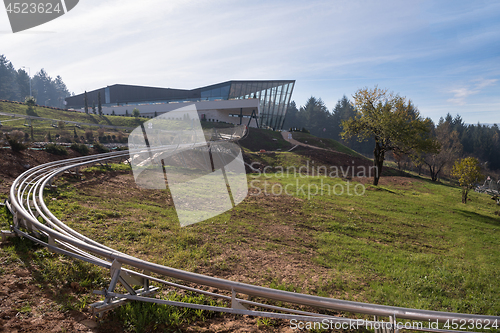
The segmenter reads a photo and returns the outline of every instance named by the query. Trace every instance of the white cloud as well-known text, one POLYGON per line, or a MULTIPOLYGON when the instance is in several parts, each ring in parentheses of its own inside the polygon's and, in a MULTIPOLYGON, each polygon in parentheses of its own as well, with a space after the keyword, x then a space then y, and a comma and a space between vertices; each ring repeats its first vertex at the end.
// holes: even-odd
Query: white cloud
POLYGON ((448 92, 453 94, 453 97, 447 100, 447 102, 457 105, 465 105, 467 97, 480 93, 486 87, 494 85, 498 80, 496 79, 486 79, 480 78, 482 79, 477 79, 472 81, 472 83, 468 87, 464 87, 452 89, 448 92))
MULTIPOLYGON (((52 76, 61 75, 70 90, 78 93, 117 83, 179 88, 193 88, 233 79, 297 79, 293 97, 299 105, 312 95, 321 97, 331 108, 343 94, 349 95, 359 88, 376 84, 407 96, 419 104, 444 103, 442 87, 452 87, 443 92, 451 105, 470 105, 480 98, 487 101, 494 94, 488 89, 500 76, 500 59, 494 46, 500 42, 499 24, 491 18, 500 12, 500 6, 458 3, 454 8, 428 0, 411 1, 383 0, 376 2, 354 0, 292 0, 256 1, 220 0, 81 0, 75 8, 64 16, 21 34, 0 34, 1 51, 17 67, 30 66, 32 74, 43 68, 52 76), (450 31, 455 31, 459 39, 450 37, 450 31), (473 81, 477 77, 489 78, 473 81)), ((0 21, 7 15, 0 9, 0 21)), ((0 30, 9 23, 0 22, 0 30)))

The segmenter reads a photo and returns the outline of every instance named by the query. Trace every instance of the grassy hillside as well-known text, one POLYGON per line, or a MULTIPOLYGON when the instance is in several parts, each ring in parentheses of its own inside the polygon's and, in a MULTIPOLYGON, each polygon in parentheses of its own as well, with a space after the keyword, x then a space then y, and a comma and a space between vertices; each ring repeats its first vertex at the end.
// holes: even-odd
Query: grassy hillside
MULTIPOLYGON (((54 141, 58 135, 62 138, 60 141, 69 142, 74 139, 75 131, 78 138, 86 137, 86 132, 91 131, 96 139, 99 135, 97 131, 99 127, 83 125, 79 127, 69 123, 64 123, 64 121, 72 121, 91 124, 117 126, 133 128, 148 120, 147 118, 138 118, 114 116, 101 116, 72 111, 57 110, 43 107, 35 107, 33 112, 28 113, 27 105, 5 102, 0 102, 0 112, 1 112, 60 120, 61 122, 46 120, 38 120, 32 119, 34 141, 45 141, 49 134, 54 141), (57 127, 52 126, 57 125, 57 127)), ((0 121, 2 124, 0 131, 5 132, 9 132, 13 130, 20 130, 26 133, 31 137, 31 129, 28 121, 22 118, 17 119, 12 117, 0 115, 0 121)), ((118 142, 126 140, 127 134, 125 129, 104 128, 104 135, 111 138, 105 142, 118 142)))
POLYGON ((248 136, 244 139, 239 141, 239 144, 243 147, 253 152, 262 150, 271 151, 282 150, 280 151, 288 150, 294 146, 282 138, 281 132, 274 131, 265 129, 249 128, 249 132, 248 136))
POLYGON ((391 305, 426 309, 497 315, 500 311, 500 278, 497 272, 500 262, 500 217, 495 214, 496 207, 488 196, 473 193, 471 202, 466 205, 460 203, 460 192, 457 188, 424 180, 397 177, 383 178, 380 187, 367 186, 363 191, 361 184, 323 177, 267 177, 255 175, 249 178, 251 193, 244 202, 229 212, 186 228, 179 228, 169 192, 136 189, 129 171, 109 175, 105 173, 87 174, 91 182, 78 185, 60 181, 58 192, 49 193, 48 207, 71 226, 102 243, 137 256, 169 266, 222 277, 236 276, 241 281, 319 295, 391 305), (280 186, 288 185, 288 194, 276 195, 280 186), (344 187, 344 195, 328 194, 327 184, 339 194, 344 187), (324 193, 314 193, 315 186, 321 188, 323 183, 324 193), (254 259, 258 257, 269 263, 265 266, 254 259))
MULTIPOLYGON (((28 115, 39 117, 68 121, 73 121, 94 124, 119 126, 134 127, 147 120, 146 118, 139 118, 115 116, 102 116, 73 111, 68 111, 58 110, 42 107, 35 107, 35 113, 27 114, 27 106, 23 104, 19 104, 4 102, 0 102, 0 112, 5 112, 23 115, 28 115)), ((10 119, 10 118, 1 115, 1 120, 10 119)), ((24 120, 20 121, 24 123, 24 120)))
POLYGON ((340 152, 348 154, 352 156, 361 157, 359 158, 364 158, 364 156, 349 148, 337 141, 332 139, 321 138, 314 136, 310 134, 299 132, 293 132, 292 134, 294 139, 300 142, 319 147, 327 149, 331 149, 340 152))
MULTIPOLYGON (((117 126, 129 128, 125 129, 104 128, 104 135, 115 136, 115 138, 107 141, 114 142, 126 141, 127 132, 150 119, 119 116, 114 116, 87 114, 81 112, 57 110, 43 107, 35 107, 35 111, 28 114, 27 105, 0 101, 0 112, 54 119, 62 121, 71 121, 89 124, 117 126), (119 141, 118 137, 126 139, 119 141)), ((34 141, 44 141, 49 133, 54 141, 56 134, 66 139, 66 141, 73 141, 75 130, 78 137, 85 137, 85 132, 89 131, 93 131, 94 138, 98 136, 98 126, 84 125, 77 127, 73 124, 68 123, 64 124, 48 120, 36 120, 33 118, 31 122, 33 126, 33 133, 34 141), (55 127, 52 125, 58 125, 59 127, 55 127)), ((5 132, 9 132, 13 130, 20 130, 31 135, 31 129, 27 126, 30 122, 22 118, 16 118, 0 115, 0 120, 1 124, 0 131, 5 132)), ((202 128, 220 128, 233 126, 229 124, 214 122, 202 122, 202 128)))
MULTIPOLYGON (((278 172, 278 167, 297 167, 306 164, 337 166, 370 166, 371 162, 333 140, 321 139, 305 134, 294 133, 295 139, 346 153, 342 154, 308 148, 262 154, 252 152, 261 150, 287 150, 291 145, 282 138, 279 132, 251 129, 248 137, 240 143, 253 160, 272 167, 267 174, 248 174, 249 194, 245 200, 233 209, 211 219, 184 228, 180 228, 169 191, 139 189, 128 166, 114 165, 111 170, 95 166, 87 170, 83 182, 73 178, 59 179, 55 190, 47 193, 46 203, 54 214, 73 228, 110 247, 156 263, 222 278, 280 289, 341 299, 432 310, 495 315, 500 314, 500 274, 500 209, 488 195, 470 193, 471 202, 462 205, 460 189, 448 183, 434 183, 424 178, 382 177, 379 186, 372 186, 369 178, 335 178, 278 172)), ((67 296, 54 299, 62 308, 80 310, 99 298, 90 291, 103 288, 109 280, 108 272, 69 260, 32 245, 26 240, 17 240, 10 245, 0 247, 0 260, 8 265, 20 265, 33 271, 34 283, 47 289, 66 288, 73 282, 81 283, 78 290, 60 291, 67 296)), ((138 322, 131 319, 139 311, 137 307, 127 306, 113 313, 123 327, 140 331, 138 322)), ((12 217, 6 214, 0 214, 0 229, 7 229, 12 217)), ((155 324, 162 325, 182 312, 170 309, 171 313, 155 324)), ((20 300, 19 307, 35 303, 29 300, 20 300)), ((185 297, 173 292, 169 297, 185 297)), ((197 313, 193 320, 206 317, 197 313)), ((148 311, 159 313, 153 305, 148 311)), ((183 328, 182 324, 177 323, 172 326, 183 328)), ((0 268, 0 274, 10 268, 0 268)), ((211 302, 204 298, 196 302, 211 302)))

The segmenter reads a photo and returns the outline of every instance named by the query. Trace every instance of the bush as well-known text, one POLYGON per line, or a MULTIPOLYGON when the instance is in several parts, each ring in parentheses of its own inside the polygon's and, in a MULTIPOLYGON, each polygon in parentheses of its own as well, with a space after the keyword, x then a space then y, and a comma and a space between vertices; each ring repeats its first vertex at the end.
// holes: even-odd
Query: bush
POLYGON ((23 140, 25 136, 24 132, 18 130, 14 130, 9 134, 5 134, 6 139, 8 143, 13 151, 18 152, 27 149, 27 145, 24 144, 23 140))
POLYGON ((92 130, 88 130, 85 132, 85 136, 87 140, 88 142, 89 140, 89 142, 93 140, 93 134, 92 130))
POLYGON ((89 148, 84 144, 73 143, 70 147, 73 150, 81 154, 82 155, 88 155, 89 151, 89 148))
POLYGON ((105 147, 105 146, 100 143, 96 142, 94 142, 93 146, 94 150, 95 150, 99 153, 105 153, 109 151, 109 149, 105 147))
POLYGON ((59 155, 68 155, 68 153, 67 149, 63 146, 58 145, 54 144, 47 144, 45 148, 46 151, 52 154, 59 155))

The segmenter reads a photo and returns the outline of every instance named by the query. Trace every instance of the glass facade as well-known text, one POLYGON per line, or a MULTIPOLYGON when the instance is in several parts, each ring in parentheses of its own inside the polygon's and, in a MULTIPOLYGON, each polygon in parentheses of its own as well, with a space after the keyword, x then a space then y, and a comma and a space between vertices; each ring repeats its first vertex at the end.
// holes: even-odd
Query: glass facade
POLYGON ((226 84, 230 84, 228 99, 242 99, 257 98, 260 102, 260 113, 258 119, 260 127, 269 127, 273 129, 281 129, 285 119, 287 109, 290 102, 295 82, 294 80, 288 80, 286 81, 230 81, 226 84))
POLYGON ((210 86, 207 90, 202 88, 201 93, 201 99, 204 100, 225 100, 229 99, 229 93, 231 84, 229 83, 225 83, 223 84, 219 84, 214 86, 210 86))
MULTIPOLYGON (((260 112, 257 119, 260 127, 269 127, 276 130, 282 128, 293 91, 295 80, 259 80, 257 81, 229 81, 190 90, 182 89, 161 88, 125 85, 118 84, 88 92, 88 100, 96 100, 100 92, 104 92, 104 106, 125 105, 134 105, 191 102, 211 100, 258 99, 260 103, 260 112)), ((83 108, 84 94, 67 97, 68 108, 83 108)))

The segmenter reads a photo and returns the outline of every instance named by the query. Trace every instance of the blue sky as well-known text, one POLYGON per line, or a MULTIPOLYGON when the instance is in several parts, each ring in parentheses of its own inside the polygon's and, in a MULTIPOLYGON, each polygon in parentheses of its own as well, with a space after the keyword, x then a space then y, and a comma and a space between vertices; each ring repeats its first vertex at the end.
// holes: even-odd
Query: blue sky
POLYGON ((310 96, 320 97, 331 110, 344 94, 349 97, 358 89, 377 85, 412 99, 423 115, 436 121, 447 113, 458 114, 468 123, 500 123, 500 2, 496 1, 286 1, 170 0, 81 0, 73 10, 56 20, 23 32, 12 34, 5 10, 0 9, 0 50, 16 67, 29 66, 33 74, 42 67, 52 76, 61 75, 70 90, 79 93, 118 83, 177 88, 192 88, 229 80, 276 79, 296 79, 296 85, 292 99, 302 106, 310 96))

